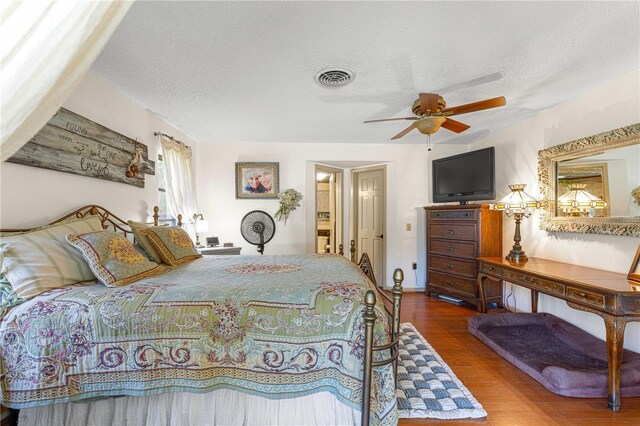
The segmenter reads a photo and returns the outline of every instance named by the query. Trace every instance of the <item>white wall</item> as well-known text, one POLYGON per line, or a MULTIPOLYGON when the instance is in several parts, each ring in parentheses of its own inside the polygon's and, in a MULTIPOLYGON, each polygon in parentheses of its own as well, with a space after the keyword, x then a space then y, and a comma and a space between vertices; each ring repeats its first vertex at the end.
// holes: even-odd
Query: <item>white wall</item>
MULTIPOLYGON (((266 249, 267 254, 297 253, 314 251, 314 179, 313 164, 340 161, 367 161, 387 164, 387 247, 386 282, 391 283, 391 274, 396 267, 404 268, 406 288, 423 287, 425 275, 424 216, 422 207, 430 201, 430 160, 469 150, 465 145, 435 145, 429 154, 424 145, 382 144, 322 144, 236 143, 196 145, 192 140, 97 77, 88 75, 64 105, 68 109, 148 145, 150 158, 155 159, 160 148, 152 132, 161 131, 175 136, 193 147, 197 194, 200 210, 209 221, 210 235, 219 235, 221 242, 230 241, 243 247, 243 254, 255 254, 255 247, 244 243, 239 231, 240 218, 250 210, 261 209, 273 214, 278 206, 277 200, 235 200, 235 161, 280 161, 280 189, 294 188, 304 193, 303 207, 292 215, 286 226, 279 223, 276 236, 266 249), (413 261, 418 263, 417 282, 411 268, 413 261), (412 231, 404 230, 407 223, 412 223, 412 231)), ((633 72, 573 100, 557 106, 510 128, 500 131, 471 146, 471 150, 496 145, 498 197, 506 194, 510 183, 526 183, 531 193, 537 194, 537 150, 640 121, 640 88, 638 72, 633 72)), ((0 228, 27 227, 41 224, 85 204, 98 203, 124 218, 145 219, 157 201, 157 181, 155 176, 147 176, 144 189, 109 181, 7 163, 0 163, 0 228)), ((626 273, 640 240, 636 238, 599 235, 550 233, 539 230, 538 217, 524 220, 522 227, 524 247, 529 255, 626 273)), ((570 309, 556 299, 540 295, 540 310, 556 314, 604 339, 604 326, 600 317, 570 309)), ((625 346, 640 352, 640 323, 631 323, 627 329, 625 346)), ((530 310, 528 291, 514 287, 518 310, 530 310)), ((512 246, 513 221, 506 219, 504 227, 504 253, 512 246)), ((348 172, 345 176, 345 198, 349 192, 348 172)))
MULTIPOLYGON (((634 71, 588 93, 543 112, 517 125, 493 134, 472 146, 472 150, 492 146, 496 146, 496 185, 499 198, 508 193, 507 185, 513 183, 525 183, 530 194, 536 196, 540 194, 537 183, 537 152, 542 149, 638 122, 640 121, 640 72, 634 71)), ((574 233, 551 233, 539 229, 539 218, 537 214, 522 222, 521 229, 523 247, 529 256, 544 258, 627 274, 640 242, 640 238, 574 233)), ((605 328, 601 317, 568 308, 563 301, 540 294, 539 311, 552 313, 576 325, 601 338, 605 339, 605 328)), ((631 323, 627 326, 625 347, 640 352, 640 323, 631 323)), ((518 310, 530 311, 530 300, 529 291, 515 286, 513 290, 518 310)), ((508 252, 513 244, 514 221, 505 217, 503 251, 508 252)), ((507 284, 506 293, 511 293, 511 287, 507 284)))
MULTIPOLYGON (((157 202, 157 176, 146 175, 144 188, 89 177, 9 163, 0 163, 0 228, 29 227, 44 224, 86 204, 98 204, 124 219, 147 220, 157 202)), ((150 159, 156 161, 160 148, 159 140, 154 136, 154 131, 161 131, 173 136, 191 146, 196 154, 196 143, 98 77, 88 74, 65 103, 64 107, 104 126, 147 145, 150 159)))
MULTIPOLYGON (((411 267, 414 261, 418 262, 422 279, 418 281, 420 287, 424 287, 424 272, 425 266, 424 251, 418 255, 418 245, 423 244, 424 236, 418 229, 418 211, 427 204, 429 188, 426 170, 435 152, 442 156, 458 153, 465 148, 453 145, 436 146, 430 154, 424 145, 382 144, 347 144, 239 143, 199 144, 196 163, 198 187, 197 192, 199 208, 209 223, 210 235, 219 237, 221 242, 228 241, 243 248, 242 254, 256 254, 256 248, 244 242, 239 230, 241 218, 249 211, 256 209, 274 214, 279 205, 277 200, 235 200, 235 162, 256 161, 280 162, 280 190, 294 188, 303 194, 302 208, 292 213, 286 225, 278 221, 275 238, 266 246, 265 254, 277 254, 314 252, 316 241, 314 233, 315 221, 315 179, 314 164, 342 161, 364 161, 387 164, 387 231, 385 237, 387 246, 386 283, 392 283, 391 276, 395 268, 402 267, 405 273, 405 288, 416 288, 416 279, 411 267), (412 231, 406 231, 406 223, 412 223, 412 231)), ((345 173, 345 203, 349 193, 349 173, 345 173)), ((345 229, 345 240, 349 230, 345 229)))

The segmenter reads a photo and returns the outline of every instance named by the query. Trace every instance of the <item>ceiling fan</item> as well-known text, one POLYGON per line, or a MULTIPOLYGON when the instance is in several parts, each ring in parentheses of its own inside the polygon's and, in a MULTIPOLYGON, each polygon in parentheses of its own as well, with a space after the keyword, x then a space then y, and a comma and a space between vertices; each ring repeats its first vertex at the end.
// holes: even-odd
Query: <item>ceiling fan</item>
POLYGON ((430 135, 436 132, 442 127, 456 133, 461 133, 471 127, 448 117, 463 114, 507 105, 505 97, 498 97, 477 102, 447 108, 446 103, 443 97, 437 94, 429 93, 420 93, 419 98, 413 103, 412 112, 417 116, 413 117, 391 118, 387 119, 369 120, 363 123, 367 123, 400 120, 413 120, 415 122, 398 134, 390 139, 393 140, 401 138, 416 128, 423 134, 430 135))

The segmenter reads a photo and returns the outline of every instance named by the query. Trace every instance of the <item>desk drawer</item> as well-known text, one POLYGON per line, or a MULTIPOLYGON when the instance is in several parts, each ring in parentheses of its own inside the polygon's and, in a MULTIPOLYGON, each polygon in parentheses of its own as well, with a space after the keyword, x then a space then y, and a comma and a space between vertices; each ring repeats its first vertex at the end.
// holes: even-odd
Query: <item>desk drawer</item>
POLYGON ((568 286, 566 289, 568 299, 578 301, 588 305, 593 306, 599 308, 603 308, 605 305, 605 295, 590 292, 580 289, 568 286))
POLYGON ((469 296, 475 297, 475 285, 476 283, 474 279, 457 277, 429 270, 429 283, 447 290, 448 291, 460 293, 469 296))
POLYGON ((442 271, 446 273, 451 273, 466 276, 474 279, 476 275, 476 262, 472 260, 466 260, 449 257, 443 257, 428 255, 428 267, 431 269, 442 271))
POLYGON ((507 270, 503 270, 503 278, 508 281, 541 291, 548 294, 562 296, 564 295, 564 285, 549 281, 530 275, 507 270))
POLYGON ((442 240, 432 239, 428 239, 428 245, 427 249, 429 253, 450 256, 470 258, 475 259, 476 257, 476 242, 463 242, 442 240))
POLYGON ((499 267, 483 263, 481 267, 481 272, 496 276, 502 276, 503 274, 503 270, 499 267))
POLYGON ((477 220, 478 209, 473 209, 463 210, 457 209, 459 210, 430 210, 428 218, 431 220, 446 220, 450 219, 465 220, 477 220))
POLYGON ((445 223, 431 223, 428 227, 428 237, 461 240, 475 240, 477 232, 476 231, 477 228, 475 223, 471 224, 445 223))

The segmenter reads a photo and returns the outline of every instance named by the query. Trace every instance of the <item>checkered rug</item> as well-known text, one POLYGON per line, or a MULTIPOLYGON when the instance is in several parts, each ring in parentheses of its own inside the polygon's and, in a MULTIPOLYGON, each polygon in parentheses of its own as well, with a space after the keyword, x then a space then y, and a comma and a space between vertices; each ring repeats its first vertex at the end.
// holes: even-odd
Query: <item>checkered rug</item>
POLYGON ((425 418, 448 419, 479 418, 486 417, 487 413, 437 353, 410 323, 403 323, 400 327, 400 350, 398 366, 397 399, 399 414, 399 418, 425 418))

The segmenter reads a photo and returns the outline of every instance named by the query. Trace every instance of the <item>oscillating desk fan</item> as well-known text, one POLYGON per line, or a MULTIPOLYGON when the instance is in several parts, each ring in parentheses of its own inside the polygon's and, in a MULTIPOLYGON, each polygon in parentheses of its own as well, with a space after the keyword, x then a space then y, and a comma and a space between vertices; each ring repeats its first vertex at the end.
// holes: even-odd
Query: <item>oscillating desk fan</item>
POLYGON ((257 250, 262 256, 264 249, 264 245, 272 239, 275 233, 275 228, 276 228, 274 220, 268 213, 259 210, 255 210, 246 214, 241 221, 241 233, 244 239, 251 244, 258 246, 257 250))

